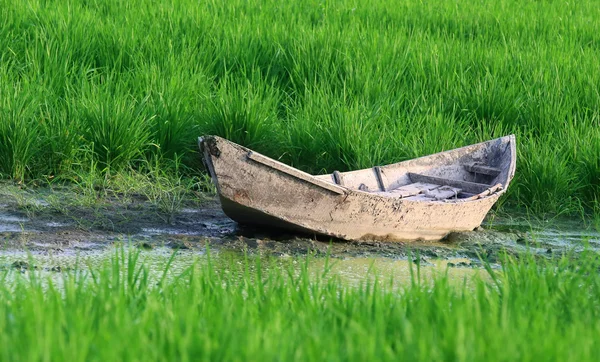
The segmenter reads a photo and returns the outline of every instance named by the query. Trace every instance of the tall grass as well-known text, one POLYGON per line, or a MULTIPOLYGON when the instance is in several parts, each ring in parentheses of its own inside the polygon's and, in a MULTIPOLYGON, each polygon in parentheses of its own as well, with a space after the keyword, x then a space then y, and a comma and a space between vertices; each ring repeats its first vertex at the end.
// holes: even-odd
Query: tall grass
POLYGON ((293 263, 281 266, 264 259, 219 259, 195 265, 179 274, 168 273, 168 262, 163 276, 149 270, 138 253, 119 252, 103 266, 64 274, 59 284, 41 278, 31 271, 24 277, 5 271, 0 274, 0 330, 0 360, 12 361, 49 360, 87 361, 102 360, 391 360, 404 359, 418 361, 444 360, 471 361, 522 360, 597 360, 600 354, 596 341, 600 328, 600 280, 598 259, 593 255, 587 255, 576 261, 567 257, 556 261, 505 260, 502 271, 492 271, 488 282, 477 278, 458 285, 442 274, 429 281, 417 279, 416 274, 399 289, 391 288, 389 283, 371 279, 356 287, 347 286, 334 276, 309 272, 305 261, 299 261, 300 271, 292 269, 293 263))
POLYGON ((0 173, 11 178, 38 178, 49 175, 68 175, 83 150, 93 150, 100 165, 114 171, 155 156, 183 157, 188 166, 198 166, 194 138, 204 133, 217 133, 312 172, 344 170, 402 160, 514 132, 519 142, 518 176, 511 188, 511 201, 539 212, 572 213, 597 209, 600 177, 600 75, 598 71, 600 41, 599 9, 593 1, 563 2, 524 2, 516 0, 429 2, 377 0, 367 3, 350 0, 289 2, 198 1, 52 1, 30 0, 23 2, 0 0, 0 173))

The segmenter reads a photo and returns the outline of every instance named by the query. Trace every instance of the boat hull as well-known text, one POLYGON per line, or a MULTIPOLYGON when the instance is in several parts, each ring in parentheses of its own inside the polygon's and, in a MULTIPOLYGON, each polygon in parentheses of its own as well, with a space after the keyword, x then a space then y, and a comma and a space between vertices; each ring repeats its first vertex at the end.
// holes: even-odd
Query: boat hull
POLYGON ((251 157, 253 151, 218 137, 210 136, 201 141, 204 160, 217 188, 223 209, 227 216, 242 224, 256 225, 323 235, 346 240, 412 241, 419 240, 440 240, 452 231, 468 231, 477 228, 502 193, 498 192, 482 198, 461 202, 432 201, 428 202, 386 197, 371 193, 348 189, 332 184, 325 185, 308 178, 312 176, 272 160, 276 165, 257 161, 251 157))

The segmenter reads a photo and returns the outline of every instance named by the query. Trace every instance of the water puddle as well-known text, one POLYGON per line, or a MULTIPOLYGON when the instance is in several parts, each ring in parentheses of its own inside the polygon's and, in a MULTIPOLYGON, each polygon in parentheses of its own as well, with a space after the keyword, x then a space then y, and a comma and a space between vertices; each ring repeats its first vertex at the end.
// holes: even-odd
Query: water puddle
POLYGON ((132 246, 140 250, 149 266, 158 273, 164 269, 164 265, 173 252, 177 252, 174 269, 181 270, 198 260, 202 261, 208 245, 215 255, 234 253, 240 261, 245 255, 252 257, 260 255, 281 260, 301 260, 311 254, 311 266, 316 272, 323 267, 326 260, 333 261, 332 272, 351 284, 361 283, 367 275, 376 276, 382 280, 393 277, 408 281, 417 257, 422 273, 445 273, 456 280, 481 272, 481 258, 496 266, 505 253, 514 255, 530 252, 542 257, 551 257, 568 252, 578 252, 586 248, 600 250, 600 233, 574 222, 532 222, 524 218, 492 218, 483 225, 485 230, 452 234, 440 242, 402 243, 367 242, 347 242, 282 233, 271 230, 243 229, 223 214, 216 199, 187 203, 176 214, 164 215, 155 205, 143 200, 127 202, 112 201, 86 207, 76 204, 56 205, 56 201, 49 203, 36 196, 34 207, 24 207, 9 196, 0 193, 0 264, 9 269, 15 262, 19 270, 32 258, 39 272, 53 273, 57 270, 69 270, 77 262, 93 263, 104 261, 119 248, 132 246))
POLYGON ((580 252, 586 249, 596 250, 600 251, 600 231, 590 227, 586 227, 580 222, 565 220, 555 220, 551 222, 534 220, 518 219, 499 219, 490 227, 496 230, 507 233, 514 233, 518 235, 517 242, 521 245, 535 251, 548 253, 568 251, 575 252, 580 252))
POLYGON ((177 235, 184 235, 193 236, 202 235, 202 232, 198 231, 190 231, 173 229, 161 228, 142 228, 142 232, 137 235, 144 237, 144 236, 177 235))
POLYGON ((4 224, 5 223, 11 224, 12 223, 23 223, 28 221, 28 219, 14 215, 2 213, 0 213, 0 223, 4 224))
POLYGON ((52 228, 55 228, 68 227, 73 225, 68 223, 54 222, 49 222, 45 223, 45 226, 52 228))
POLYGON ((0 213, 0 233, 5 232, 20 232, 24 230, 23 223, 28 221, 28 219, 5 213, 0 213))
MULTIPOLYGON (((418 279, 424 282, 430 281, 436 276, 446 276, 451 282, 464 283, 476 276, 486 277, 485 271, 474 266, 468 258, 455 258, 444 260, 423 261, 418 266, 415 260, 383 258, 356 257, 340 259, 318 258, 304 258, 282 259, 264 259, 263 266, 266 272, 270 269, 277 268, 297 274, 307 266, 309 274, 323 276, 327 278, 337 278, 343 283, 350 286, 378 283, 397 288, 409 284, 418 279)), ((124 248, 115 247, 111 249, 80 250, 76 252, 35 254, 19 251, 8 251, 0 254, 0 273, 5 272, 9 273, 5 281, 31 277, 33 273, 43 280, 51 280, 54 285, 61 285, 64 281, 63 273, 77 271, 86 275, 90 269, 96 270, 113 262, 115 255, 126 255, 119 261, 125 263, 130 251, 124 248)), ((182 274, 187 268, 200 266, 208 262, 207 252, 177 251, 171 262, 174 251, 166 246, 138 253, 140 262, 148 269, 151 280, 160 280, 165 272, 166 265, 170 263, 167 277, 172 278, 182 274)), ((243 270, 242 266, 253 259, 240 253, 224 252, 212 252, 211 262, 219 272, 231 272, 231 264, 240 266, 238 273, 243 270)))
POLYGON ((22 231, 22 228, 17 224, 0 224, 0 233, 5 232, 18 232, 22 231))
POLYGON ((405 259, 396 259, 376 257, 374 258, 358 257, 339 260, 314 260, 310 267, 313 272, 320 272, 325 269, 325 263, 330 264, 330 274, 340 278, 346 284, 357 286, 364 284, 366 280, 381 283, 398 287, 409 284, 420 278, 423 281, 431 281, 434 277, 445 276, 451 281, 461 283, 469 280, 475 275, 486 278, 486 272, 468 258, 437 259, 421 262, 418 266, 415 260, 405 259))

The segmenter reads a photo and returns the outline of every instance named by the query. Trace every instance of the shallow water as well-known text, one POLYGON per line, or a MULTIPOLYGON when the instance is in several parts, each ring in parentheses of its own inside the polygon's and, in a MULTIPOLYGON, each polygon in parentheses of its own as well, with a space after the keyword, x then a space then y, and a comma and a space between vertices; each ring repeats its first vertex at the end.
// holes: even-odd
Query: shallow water
POLYGON ((538 249, 579 252, 585 249, 600 250, 600 230, 589 226, 587 227, 580 222, 566 219, 548 221, 532 220, 528 220, 522 216, 519 218, 498 218, 494 223, 488 222, 487 228, 509 233, 516 232, 521 235, 520 243, 535 250, 538 249))
MULTIPOLYGON (((106 245, 96 242, 81 242, 55 250, 50 249, 42 242, 28 242, 30 249, 6 249, 0 253, 0 269, 11 270, 23 274, 34 272, 38 275, 48 277, 60 284, 61 272, 78 269, 96 268, 109 261, 117 253, 130 247, 140 251, 140 259, 149 270, 151 275, 158 278, 162 275, 171 256, 175 253, 173 262, 169 269, 169 276, 178 275, 191 265, 205 263, 207 259, 207 251, 205 246, 181 250, 169 246, 168 238, 180 238, 182 235, 167 232, 143 237, 132 237, 106 245), (162 236, 162 245, 155 246, 152 237, 162 236), (37 246, 42 250, 34 250, 37 246)), ((376 245, 366 251, 351 245, 329 257, 322 253, 308 258, 309 272, 321 274, 328 263, 330 269, 329 276, 336 276, 349 285, 359 285, 367 280, 378 280, 381 284, 393 280, 396 286, 410 283, 419 266, 419 272, 424 279, 429 280, 436 275, 447 275, 451 281, 461 282, 475 275, 486 278, 486 273, 477 257, 479 250, 473 246, 474 253, 470 254, 459 251, 455 253, 435 253, 442 248, 453 248, 441 243, 431 243, 425 247, 414 247, 410 253, 390 254, 389 249, 385 252, 378 253, 376 245)), ((534 230, 530 246, 517 242, 512 245, 507 242, 506 247, 511 250, 528 250, 542 254, 548 254, 550 250, 582 250, 586 244, 593 248, 597 247, 599 242, 597 233, 580 230, 566 232, 556 229, 534 230)), ((211 258, 218 265, 224 265, 219 259, 243 263, 246 257, 265 255, 289 261, 296 265, 298 270, 307 257, 301 254, 271 252, 279 248, 247 248, 252 243, 244 241, 245 248, 235 243, 231 249, 214 243, 210 250, 211 258)), ((285 250, 291 250, 288 246, 294 241, 268 241, 286 246, 285 250)), ((492 262, 492 267, 497 268, 499 264, 492 262)), ((339 249, 341 245, 336 244, 333 249, 339 249)))
MULTIPOLYGON (((309 274, 322 276, 326 270, 326 278, 336 277, 346 285, 359 286, 367 281, 399 287, 408 284, 420 274, 421 280, 432 280, 434 276, 446 275, 452 281, 461 283, 475 275, 486 277, 485 271, 473 265, 470 259, 466 258, 436 259, 428 261, 421 259, 418 265, 416 259, 377 257, 351 257, 340 259, 307 258, 283 258, 284 263, 271 262, 262 264, 264 269, 280 268, 286 271, 290 268, 297 273, 307 264, 309 274)), ((0 254, 0 272, 8 272, 10 276, 4 280, 9 281, 22 277, 29 278, 32 273, 43 280, 51 279, 54 285, 62 285, 64 273, 76 271, 86 274, 89 269, 97 270, 112 261, 114 256, 122 252, 128 253, 127 249, 119 247, 99 251, 55 254, 49 253, 31 253, 23 251, 6 251, 0 254)), ((139 261, 148 269, 150 278, 156 281, 160 280, 172 256, 172 261, 168 268, 167 278, 172 278, 182 274, 189 267, 199 266, 207 263, 209 257, 206 251, 175 251, 166 247, 140 252, 139 261)), ((212 251, 210 256, 211 262, 217 270, 227 270, 231 263, 243 265, 254 257, 237 252, 218 252, 212 251)), ((126 257, 120 261, 127 261, 126 257)))
POLYGON ((580 252, 586 248, 600 250, 600 232, 573 221, 549 222, 532 221, 524 216, 510 217, 491 216, 484 223, 484 231, 451 234, 447 239, 439 242, 403 243, 361 242, 345 242, 263 230, 241 229, 223 214, 217 200, 187 203, 177 214, 167 217, 146 200, 132 200, 127 203, 112 200, 85 207, 75 204, 68 204, 58 207, 43 200, 41 194, 35 197, 33 206, 23 205, 22 199, 0 192, 0 267, 24 273, 30 273, 24 263, 35 265, 37 273, 53 275, 58 271, 71 270, 77 265, 88 267, 107 262, 110 256, 123 248, 134 247, 140 249, 142 258, 154 274, 161 274, 170 256, 177 251, 170 273, 175 274, 193 263, 205 260, 208 245, 216 258, 226 255, 242 262, 245 254, 251 257, 259 255, 287 260, 304 261, 307 254, 311 254, 310 268, 316 273, 323 268, 326 260, 333 263, 332 272, 350 284, 359 284, 367 275, 384 280, 393 277, 400 281, 409 281, 418 255, 421 274, 430 276, 436 273, 448 273, 449 277, 458 280, 481 272, 481 257, 496 266, 504 253, 515 254, 530 252, 543 257, 551 257, 567 252, 580 252))

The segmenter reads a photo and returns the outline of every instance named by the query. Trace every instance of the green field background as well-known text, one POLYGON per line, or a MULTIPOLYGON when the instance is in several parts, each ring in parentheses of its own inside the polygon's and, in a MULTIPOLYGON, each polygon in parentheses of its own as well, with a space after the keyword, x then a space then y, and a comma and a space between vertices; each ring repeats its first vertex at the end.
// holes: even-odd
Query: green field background
POLYGON ((541 213, 600 213, 600 7, 595 1, 390 1, 190 1, 111 0, 103 1, 0 0, 0 172, 3 177, 21 180, 68 179, 73 172, 94 164, 115 173, 155 158, 180 160, 193 169, 199 166, 194 140, 204 133, 218 134, 310 172, 340 171, 399 161, 512 133, 517 135, 519 155, 516 178, 505 201, 541 213))

